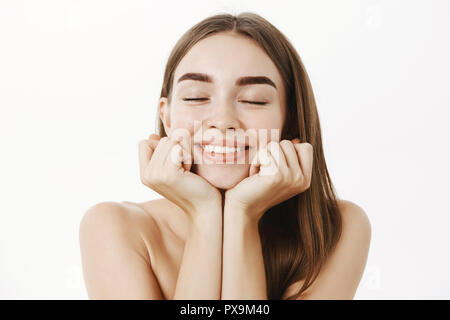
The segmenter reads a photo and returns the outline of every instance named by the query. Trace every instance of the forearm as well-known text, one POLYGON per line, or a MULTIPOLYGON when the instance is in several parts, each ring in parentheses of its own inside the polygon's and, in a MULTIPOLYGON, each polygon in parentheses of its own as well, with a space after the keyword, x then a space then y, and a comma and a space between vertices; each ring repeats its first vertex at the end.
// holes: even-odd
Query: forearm
POLYGON ((182 299, 191 300, 205 299, 206 300, 219 300, 221 291, 222 244, 222 213, 220 208, 210 210, 193 221, 186 241, 181 265, 178 276, 175 292, 173 299, 178 300, 182 299))
POLYGON ((258 230, 258 222, 246 218, 245 213, 226 204, 224 210, 223 264, 222 277, 222 300, 229 300, 233 299, 246 300, 267 300, 265 273, 261 243, 258 230))

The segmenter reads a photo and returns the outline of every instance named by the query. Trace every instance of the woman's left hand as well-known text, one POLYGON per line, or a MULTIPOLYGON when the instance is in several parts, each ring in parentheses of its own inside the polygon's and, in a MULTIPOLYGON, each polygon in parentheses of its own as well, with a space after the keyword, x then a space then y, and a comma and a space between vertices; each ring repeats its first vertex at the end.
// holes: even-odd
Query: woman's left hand
POLYGON ((225 205, 235 209, 239 209, 254 221, 258 221, 267 210, 276 205, 292 197, 305 191, 310 187, 313 162, 313 148, 311 144, 307 143, 299 143, 299 139, 293 139, 292 141, 286 140, 282 140, 281 142, 271 141, 264 147, 260 148, 252 161, 249 172, 249 177, 244 179, 234 187, 226 191, 225 196, 225 205))

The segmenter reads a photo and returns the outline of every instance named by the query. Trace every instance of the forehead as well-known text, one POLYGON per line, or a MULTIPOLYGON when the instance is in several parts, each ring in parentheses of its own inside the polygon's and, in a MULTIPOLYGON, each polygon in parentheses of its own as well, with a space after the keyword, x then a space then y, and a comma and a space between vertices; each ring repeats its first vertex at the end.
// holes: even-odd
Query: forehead
POLYGON ((282 88, 282 79, 275 65, 267 54, 253 40, 240 35, 220 33, 201 40, 194 45, 181 60, 175 71, 174 78, 174 83, 182 75, 189 72, 198 72, 211 74, 219 84, 229 84, 234 85, 235 79, 244 76, 265 76, 269 78, 276 84, 277 88, 282 88))

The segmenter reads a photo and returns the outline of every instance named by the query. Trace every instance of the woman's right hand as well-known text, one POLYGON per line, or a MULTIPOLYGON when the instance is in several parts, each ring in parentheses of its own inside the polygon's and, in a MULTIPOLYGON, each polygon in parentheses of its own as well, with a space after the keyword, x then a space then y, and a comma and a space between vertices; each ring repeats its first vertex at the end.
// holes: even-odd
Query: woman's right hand
POLYGON ((192 153, 192 148, 187 138, 180 142, 172 138, 166 137, 161 138, 155 134, 151 134, 149 139, 140 140, 139 147, 140 179, 142 183, 163 196, 177 205, 193 218, 199 213, 212 211, 217 212, 212 208, 221 208, 222 204, 222 197, 218 189, 213 186, 207 181, 195 173, 190 172, 192 153))

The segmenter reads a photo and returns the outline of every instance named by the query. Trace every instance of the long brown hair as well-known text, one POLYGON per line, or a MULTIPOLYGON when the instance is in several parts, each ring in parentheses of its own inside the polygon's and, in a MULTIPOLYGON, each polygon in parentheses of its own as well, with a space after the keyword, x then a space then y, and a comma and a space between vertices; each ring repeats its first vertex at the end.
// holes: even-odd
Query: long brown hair
MULTIPOLYGON (((287 38, 269 22, 257 14, 249 12, 244 12, 237 15, 219 14, 206 18, 189 29, 178 41, 169 56, 164 75, 161 97, 167 97, 170 103, 172 86, 175 69, 187 52, 200 40, 215 33, 229 31, 248 37, 257 42, 273 61, 281 75, 286 89, 286 116, 280 140, 299 138, 301 142, 309 142, 313 147, 314 153, 312 179, 310 186, 306 191, 267 210, 259 222, 259 232, 261 240, 266 277, 268 299, 280 299, 287 288, 296 281, 304 280, 303 285, 298 293, 286 299, 297 299, 313 282, 341 236, 341 216, 337 203, 337 197, 325 161, 322 144, 320 124, 313 92, 309 78, 298 53, 287 38)), ((157 116, 160 137, 167 136, 159 115, 157 116)))

